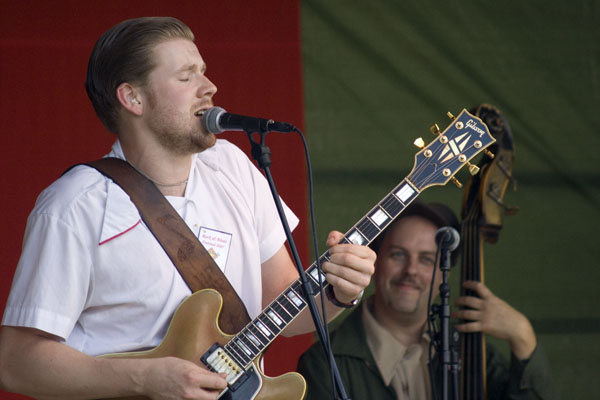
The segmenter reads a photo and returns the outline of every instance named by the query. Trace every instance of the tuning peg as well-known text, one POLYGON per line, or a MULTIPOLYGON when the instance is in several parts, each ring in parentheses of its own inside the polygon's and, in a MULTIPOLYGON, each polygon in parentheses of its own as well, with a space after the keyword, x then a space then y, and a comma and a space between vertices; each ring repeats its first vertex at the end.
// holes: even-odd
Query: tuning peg
POLYGON ((518 206, 511 206, 507 205, 501 200, 500 195, 500 186, 496 184, 491 184, 487 190, 487 195, 500 206, 504 209, 506 215, 511 216, 517 214, 520 209, 518 206))
POLYGON ((459 188, 462 188, 463 185, 462 184, 459 180, 454 177, 451 177, 452 182, 459 188))
POLYGON ((450 119, 450 120, 454 121, 456 119, 454 115, 450 112, 447 112, 446 114, 450 119))
POLYGON ((480 171, 480 168, 476 165, 472 164, 468 162, 467 162, 469 173, 474 176, 475 175, 480 171))
POLYGON ((413 144, 420 149, 424 148, 425 144, 424 140, 420 137, 414 140, 413 144))
POLYGON ((435 135, 439 135, 441 131, 438 125, 436 124, 435 124, 430 127, 431 134, 432 132, 435 135))
POLYGON ((484 149, 483 151, 489 158, 494 159, 495 157, 495 156, 492 152, 487 149, 484 149))
POLYGON ((517 214, 520 209, 518 206, 507 206, 505 209, 505 214, 508 216, 512 216, 517 214))

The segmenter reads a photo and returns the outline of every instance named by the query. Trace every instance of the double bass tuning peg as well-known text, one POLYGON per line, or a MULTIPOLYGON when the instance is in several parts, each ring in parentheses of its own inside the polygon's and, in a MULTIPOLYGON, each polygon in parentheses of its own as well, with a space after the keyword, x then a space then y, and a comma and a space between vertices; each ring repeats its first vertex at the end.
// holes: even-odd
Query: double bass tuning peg
POLYGON ((488 186, 487 190, 487 194, 489 198, 490 198, 504 210, 506 216, 511 216, 517 214, 520 209, 518 206, 511 206, 507 205, 502 201, 501 196, 501 187, 497 184, 493 183, 488 186))

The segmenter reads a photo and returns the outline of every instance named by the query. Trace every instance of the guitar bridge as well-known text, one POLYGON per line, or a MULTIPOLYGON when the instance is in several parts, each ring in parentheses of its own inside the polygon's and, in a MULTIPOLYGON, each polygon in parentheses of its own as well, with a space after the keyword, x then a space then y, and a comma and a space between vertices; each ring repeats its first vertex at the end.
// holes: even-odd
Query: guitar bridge
POLYGON ((226 374, 226 380, 231 387, 240 377, 244 375, 245 371, 232 357, 227 354, 221 345, 215 342, 202 357, 201 359, 208 368, 214 372, 226 374))

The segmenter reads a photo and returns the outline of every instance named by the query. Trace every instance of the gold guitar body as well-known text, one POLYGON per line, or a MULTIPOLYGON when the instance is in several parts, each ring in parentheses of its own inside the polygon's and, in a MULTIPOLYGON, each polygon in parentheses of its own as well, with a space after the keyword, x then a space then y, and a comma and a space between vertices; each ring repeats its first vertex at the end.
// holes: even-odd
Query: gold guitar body
MULTIPOLYGON (((201 358, 215 342, 225 346, 234 336, 223 333, 218 326, 218 319, 222 304, 222 297, 216 290, 206 289, 195 293, 182 302, 176 311, 170 324, 166 335, 162 342, 156 348, 146 351, 109 354, 101 357, 118 358, 145 358, 176 357, 194 362, 203 366, 201 358)), ((299 400, 305 398, 306 384, 304 378, 296 372, 290 372, 277 377, 269 377, 263 374, 260 368, 261 355, 253 361, 248 373, 255 375, 253 379, 249 379, 247 388, 241 388, 234 392, 226 390, 221 394, 220 399, 248 400, 252 399, 263 400, 299 400)), ((120 398, 123 399, 147 399, 142 396, 120 398)))

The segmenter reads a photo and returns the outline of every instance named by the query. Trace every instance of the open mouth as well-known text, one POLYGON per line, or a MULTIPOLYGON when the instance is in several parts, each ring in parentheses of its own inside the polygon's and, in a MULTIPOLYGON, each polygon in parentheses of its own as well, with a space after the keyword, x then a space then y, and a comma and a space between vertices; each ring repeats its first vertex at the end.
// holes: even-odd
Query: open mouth
POLYGON ((200 110, 194 113, 194 115, 198 117, 202 117, 205 112, 205 110, 200 110))

